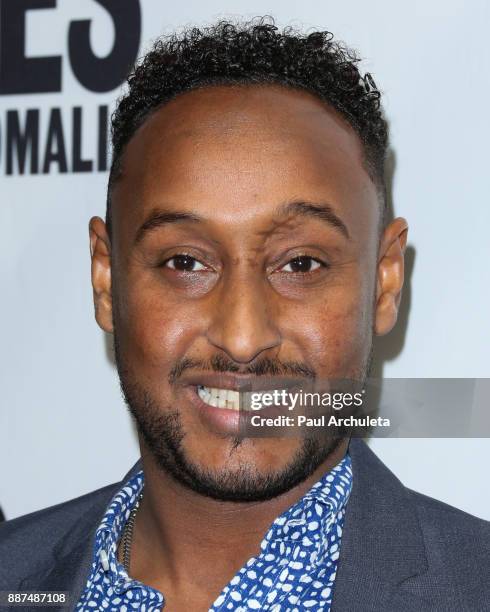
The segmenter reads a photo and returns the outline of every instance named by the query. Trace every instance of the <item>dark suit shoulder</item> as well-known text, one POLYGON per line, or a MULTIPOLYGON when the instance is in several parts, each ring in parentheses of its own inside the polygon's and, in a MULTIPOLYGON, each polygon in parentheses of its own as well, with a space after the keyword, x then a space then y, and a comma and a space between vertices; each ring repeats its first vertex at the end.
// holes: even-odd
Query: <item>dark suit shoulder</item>
POLYGON ((408 494, 414 503, 424 540, 429 569, 428 573, 418 578, 422 582, 426 581, 426 588, 431 590, 438 589, 445 589, 449 592, 454 592, 454 601, 459 610, 487 610, 490 602, 490 522, 476 517, 447 504, 408 489, 408 494))
POLYGON ((407 489, 409 495, 412 499, 420 516, 426 521, 432 522, 436 525, 443 521, 442 526, 446 527, 451 526, 455 527, 463 535, 472 535, 490 538, 490 521, 479 518, 464 511, 438 500, 410 489, 407 489))
POLYGON ((121 484, 117 483, 102 488, 66 502, 7 521, 0 524, 0 588, 13 588, 26 576, 44 567, 52 561, 54 555, 63 554, 64 545, 70 545, 73 540, 88 533, 102 515, 108 503, 121 484))

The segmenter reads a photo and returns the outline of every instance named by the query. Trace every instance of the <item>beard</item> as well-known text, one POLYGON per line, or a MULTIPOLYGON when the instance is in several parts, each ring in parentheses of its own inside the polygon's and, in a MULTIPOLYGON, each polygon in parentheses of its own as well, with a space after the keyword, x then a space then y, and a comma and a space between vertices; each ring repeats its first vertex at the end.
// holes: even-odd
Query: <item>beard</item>
MULTIPOLYGON (((301 438, 298 448, 288 463, 280 470, 265 472, 258 470, 251 462, 245 462, 237 467, 230 467, 225 464, 222 468, 210 470, 198 465, 186 451, 184 443, 186 435, 179 411, 156 400, 135 378, 130 369, 126 367, 114 328, 114 351, 123 397, 135 421, 139 433, 158 466, 178 483, 195 492, 219 501, 250 502, 265 501, 285 493, 307 479, 339 446, 348 435, 343 431, 308 434, 301 438)), ((314 377, 316 373, 303 364, 285 363, 264 359, 245 370, 256 375, 271 374, 293 374, 314 377)), ((222 372, 235 372, 239 370, 238 366, 222 356, 217 356, 208 363, 204 364, 185 359, 177 363, 169 374, 169 383, 173 384, 185 369, 199 366, 222 372)), ((230 460, 244 442, 244 438, 230 436, 230 460)), ((371 362, 372 348, 361 376, 366 377, 371 362)))

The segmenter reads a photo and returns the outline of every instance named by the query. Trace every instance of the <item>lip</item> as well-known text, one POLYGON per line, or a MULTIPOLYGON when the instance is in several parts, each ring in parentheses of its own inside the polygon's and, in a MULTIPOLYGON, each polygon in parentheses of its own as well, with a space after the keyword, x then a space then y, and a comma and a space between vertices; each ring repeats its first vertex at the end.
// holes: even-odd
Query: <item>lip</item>
MULTIPOLYGON (((206 429, 221 436, 233 436, 248 437, 245 432, 251 432, 250 423, 252 416, 259 414, 265 418, 273 418, 280 415, 286 415, 291 414, 286 407, 274 405, 261 408, 259 411, 253 411, 241 409, 237 410, 226 408, 219 408, 209 405, 200 398, 197 392, 197 384, 185 386, 184 392, 188 399, 195 409, 199 419, 206 429)), ((199 377, 199 384, 203 384, 203 377, 199 377)), ((221 386, 217 388, 227 388, 233 390, 237 390, 230 387, 225 387, 221 386)), ((218 382, 213 378, 213 387, 218 382)), ((218 384, 224 384, 221 379, 218 384)))
MULTIPOLYGON (((311 385, 311 381, 289 376, 256 375, 224 372, 216 372, 190 371, 182 374, 176 383, 180 388, 195 411, 202 425, 209 431, 220 436, 244 436, 245 432, 250 431, 250 420, 253 415, 259 413, 259 411, 237 410, 226 408, 217 408, 206 403, 198 396, 197 387, 201 386, 248 393, 253 392, 268 392, 275 389, 297 390, 302 387, 311 385)), ((260 411, 261 417, 273 417, 283 414, 290 414, 286 407, 279 406, 263 406, 260 411)))
POLYGON ((178 382, 179 385, 196 387, 200 385, 227 390, 239 391, 267 391, 273 389, 290 389, 298 387, 299 382, 299 378, 270 376, 265 375, 261 376, 247 374, 231 373, 196 372, 183 375, 178 382))
MULTIPOLYGON (((205 427, 215 433, 223 435, 238 435, 241 428, 241 422, 244 418, 243 411, 223 408, 218 408, 205 403, 199 396, 197 392, 197 384, 193 385, 189 384, 185 390, 186 395, 196 410, 200 420, 205 427)), ((226 388, 234 390, 231 386, 226 388)))

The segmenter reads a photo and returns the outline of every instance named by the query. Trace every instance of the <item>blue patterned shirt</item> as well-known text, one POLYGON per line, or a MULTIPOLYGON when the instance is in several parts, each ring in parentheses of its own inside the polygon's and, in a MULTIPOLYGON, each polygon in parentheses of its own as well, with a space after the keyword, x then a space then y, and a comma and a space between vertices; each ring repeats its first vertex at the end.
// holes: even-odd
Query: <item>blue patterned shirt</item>
MULTIPOLYGON (((345 510, 352 486, 351 456, 346 455, 340 463, 327 473, 295 504, 275 519, 261 543, 259 555, 251 558, 225 587, 210 608, 210 612, 247 612, 251 610, 274 612, 298 612, 305 609, 314 612, 330 612, 340 547, 345 510)), ((125 612, 136 610, 143 612, 156 612, 165 608, 164 594, 130 577, 117 558, 117 546, 130 513, 135 504, 144 485, 144 477, 141 471, 130 479, 113 498, 96 532, 92 567, 85 588, 76 607, 77 611, 103 610, 125 612)))

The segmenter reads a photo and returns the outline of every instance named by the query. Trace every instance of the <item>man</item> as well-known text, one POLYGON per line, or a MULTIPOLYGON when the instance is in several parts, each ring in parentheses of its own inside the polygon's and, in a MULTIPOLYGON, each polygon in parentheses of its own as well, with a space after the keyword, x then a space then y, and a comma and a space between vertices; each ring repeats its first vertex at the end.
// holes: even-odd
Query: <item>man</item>
POLYGON ((395 324, 401 295, 407 224, 401 217, 387 223, 384 166, 388 130, 379 107, 379 94, 370 76, 360 76, 354 55, 322 31, 305 36, 260 21, 238 26, 227 23, 158 41, 129 78, 129 87, 113 117, 113 161, 109 180, 106 222, 96 216, 89 223, 96 322, 114 336, 116 361, 124 396, 138 426, 142 459, 121 482, 73 501, 5 524, 1 530, 0 589, 69 591, 76 610, 195 610, 481 611, 490 609, 490 524, 404 488, 361 440, 338 435, 240 436, 239 392, 261 380, 365 380, 369 369, 373 334, 386 334, 395 324))

